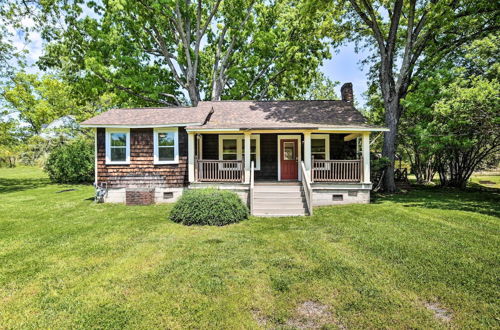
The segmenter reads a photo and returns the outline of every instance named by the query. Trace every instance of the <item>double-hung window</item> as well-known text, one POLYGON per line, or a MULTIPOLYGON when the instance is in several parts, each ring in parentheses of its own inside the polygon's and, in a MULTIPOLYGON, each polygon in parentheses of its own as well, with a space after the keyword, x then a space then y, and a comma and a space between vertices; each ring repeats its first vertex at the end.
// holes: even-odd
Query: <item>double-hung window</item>
POLYGON ((118 129, 106 128, 106 164, 129 164, 130 160, 130 129, 118 129))
POLYGON ((315 160, 329 160, 330 158, 330 150, 329 135, 327 134, 312 134, 311 137, 311 153, 315 160))
POLYGON ((172 128, 158 128, 154 129, 154 164, 176 164, 179 162, 178 145, 178 127, 172 128))
MULTIPOLYGON (((219 135, 219 160, 239 160, 243 159, 245 147, 244 135, 219 135)), ((250 141, 251 141, 250 150, 250 157, 251 161, 254 161, 255 166, 255 170, 260 170, 260 135, 252 135, 250 141)), ((229 166, 223 165, 227 168, 229 166)))

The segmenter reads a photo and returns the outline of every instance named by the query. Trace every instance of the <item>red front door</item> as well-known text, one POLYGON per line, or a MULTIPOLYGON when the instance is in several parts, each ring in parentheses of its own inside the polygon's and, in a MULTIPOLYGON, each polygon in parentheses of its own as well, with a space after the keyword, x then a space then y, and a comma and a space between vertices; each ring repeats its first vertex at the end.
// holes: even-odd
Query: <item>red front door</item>
POLYGON ((298 139, 281 139, 280 156, 281 180, 298 180, 298 139))

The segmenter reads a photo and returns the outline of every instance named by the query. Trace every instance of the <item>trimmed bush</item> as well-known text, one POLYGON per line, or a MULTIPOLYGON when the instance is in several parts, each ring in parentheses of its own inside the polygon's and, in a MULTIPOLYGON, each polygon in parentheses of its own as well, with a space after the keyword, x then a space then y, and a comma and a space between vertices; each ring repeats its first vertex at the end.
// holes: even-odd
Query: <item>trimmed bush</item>
POLYGON ((44 168, 52 182, 61 183, 91 183, 94 179, 94 146, 92 141, 81 138, 79 138, 67 144, 56 147, 50 154, 47 160, 44 168))
POLYGON ((227 190, 205 189, 192 189, 185 192, 174 206, 170 214, 170 219, 175 222, 181 223, 187 225, 210 225, 223 226, 231 223, 235 223, 248 218, 248 210, 236 193, 227 190))

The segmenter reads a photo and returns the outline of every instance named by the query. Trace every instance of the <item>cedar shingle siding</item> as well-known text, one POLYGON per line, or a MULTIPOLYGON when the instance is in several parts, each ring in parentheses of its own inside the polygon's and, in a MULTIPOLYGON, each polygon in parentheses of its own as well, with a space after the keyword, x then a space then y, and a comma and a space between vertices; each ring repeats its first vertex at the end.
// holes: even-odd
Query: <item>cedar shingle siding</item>
POLYGON ((106 165, 105 160, 105 128, 97 128, 98 151, 97 153, 98 183, 107 182, 109 188, 118 188, 122 187, 131 188, 158 187, 181 187, 187 184, 188 180, 187 165, 187 134, 184 128, 179 127, 179 164, 155 165, 153 158, 153 128, 144 128, 130 129, 130 164, 122 165, 106 165))

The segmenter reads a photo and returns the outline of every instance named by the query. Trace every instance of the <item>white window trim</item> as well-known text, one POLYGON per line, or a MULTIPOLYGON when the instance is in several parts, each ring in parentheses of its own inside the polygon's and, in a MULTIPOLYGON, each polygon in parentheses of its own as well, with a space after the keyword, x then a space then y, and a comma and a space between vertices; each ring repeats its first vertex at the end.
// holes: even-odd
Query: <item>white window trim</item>
MULTIPOLYGON (((223 160, 223 140, 230 139, 236 139, 237 143, 237 160, 241 160, 244 153, 243 147, 244 135, 219 135, 219 160, 223 160)), ((250 139, 256 140, 256 160, 255 169, 256 171, 260 170, 261 161, 260 146, 260 134, 252 134, 250 139)))
POLYGON ((179 164, 179 154, 178 127, 172 127, 170 128, 154 128, 154 164, 158 165, 171 164, 179 164), (174 133, 174 160, 162 161, 159 160, 159 153, 158 134, 161 133, 174 133))
MULTIPOLYGON (((311 134, 311 140, 317 139, 321 139, 325 140, 325 160, 330 160, 330 139, 329 134, 311 134)), ((312 149, 311 151, 311 155, 313 155, 312 149)))
POLYGON ((128 128, 106 128, 105 149, 106 147, 106 164, 130 164, 130 129, 128 128), (111 158, 111 136, 110 138, 111 133, 125 133, 126 135, 126 160, 124 161, 112 161, 111 158))

